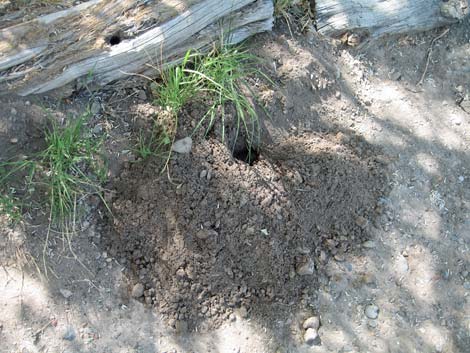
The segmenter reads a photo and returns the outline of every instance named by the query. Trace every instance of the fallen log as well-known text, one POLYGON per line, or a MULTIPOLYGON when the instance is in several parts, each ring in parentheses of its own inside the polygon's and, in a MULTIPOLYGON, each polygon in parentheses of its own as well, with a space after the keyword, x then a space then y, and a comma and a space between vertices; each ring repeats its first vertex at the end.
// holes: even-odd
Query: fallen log
POLYGON ((377 37, 387 34, 423 31, 456 22, 464 18, 470 12, 469 0, 392 0, 315 0, 316 23, 318 31, 322 34, 332 36, 339 36, 349 31, 355 31, 371 37, 377 37))
POLYGON ((231 44, 238 43, 252 35, 273 28, 273 0, 232 0, 228 1, 212 0, 92 0, 70 8, 39 17, 31 21, 0 29, 0 94, 15 92, 21 95, 43 93, 71 83, 83 85, 83 81, 92 86, 101 86, 131 74, 144 74, 177 63, 189 49, 202 50, 223 37, 224 41, 231 44))

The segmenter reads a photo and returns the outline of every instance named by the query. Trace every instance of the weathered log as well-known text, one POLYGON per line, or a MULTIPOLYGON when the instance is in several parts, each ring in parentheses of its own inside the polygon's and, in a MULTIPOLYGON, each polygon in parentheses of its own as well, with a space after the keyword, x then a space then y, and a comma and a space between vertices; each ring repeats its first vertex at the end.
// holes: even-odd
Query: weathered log
POLYGON ((31 21, 0 30, 0 93, 15 92, 21 95, 46 92, 80 80, 85 80, 92 85, 103 85, 131 74, 141 73, 174 64, 180 60, 188 49, 203 49, 221 37, 228 43, 238 43, 253 34, 271 29, 273 21, 273 7, 272 0, 168 0, 164 1, 152 0, 92 0, 71 8, 37 18, 31 21))
POLYGON ((440 0, 350 0, 315 0, 316 23, 318 31, 323 34, 333 36, 338 36, 350 31, 358 31, 373 37, 377 37, 386 34, 422 31, 459 21, 467 15, 470 9, 469 0, 450 0, 446 1, 440 0))

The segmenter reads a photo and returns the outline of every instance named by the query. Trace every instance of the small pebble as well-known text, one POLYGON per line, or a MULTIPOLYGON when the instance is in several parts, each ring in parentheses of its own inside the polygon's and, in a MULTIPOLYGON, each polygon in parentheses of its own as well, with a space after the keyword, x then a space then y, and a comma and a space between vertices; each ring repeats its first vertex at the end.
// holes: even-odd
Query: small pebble
POLYGON ((206 178, 207 174, 207 170, 203 170, 199 173, 201 174, 199 176, 201 179, 206 178))
POLYGON ((59 290, 61 294, 65 299, 69 299, 73 294, 70 290, 65 289, 61 289, 59 290))
POLYGON ((139 298, 143 296, 144 292, 144 288, 143 284, 139 283, 135 284, 132 290, 132 292, 131 294, 133 298, 139 298))
POLYGON ((378 316, 379 312, 379 308, 374 304, 369 304, 371 305, 367 305, 365 309, 365 315, 370 319, 376 319, 378 316))
POLYGON ((100 103, 95 101, 95 103, 94 101, 90 108, 90 112, 94 115, 96 115, 101 111, 101 107, 100 103))
POLYGON ((467 281, 463 283, 465 284, 463 285, 465 289, 470 290, 470 282, 467 281))
POLYGON ((10 141, 10 143, 15 144, 19 143, 18 142, 18 138, 11 138, 10 141))
POLYGON ((18 115, 17 114, 17 110, 15 108, 11 108, 11 111, 10 112, 12 116, 18 115))
POLYGON ((317 342, 318 336, 317 330, 312 328, 309 328, 305 331, 304 338, 305 343, 311 346, 315 344, 317 342))
POLYGON ((199 239, 204 240, 208 239, 210 237, 217 237, 218 235, 217 231, 216 231, 212 229, 202 229, 196 233, 196 237, 199 239))
POLYGON ((103 130, 103 128, 101 124, 97 124, 97 126, 96 124, 92 131, 95 134, 100 134, 103 130))
POLYGON ((368 320, 367 325, 371 328, 376 328, 377 326, 377 321, 375 320, 368 320))
POLYGON ((313 316, 306 319, 303 324, 303 328, 306 329, 312 328, 316 330, 318 330, 318 329, 320 325, 319 317, 315 316, 313 316))
POLYGON ((240 317, 244 319, 246 319, 248 316, 248 311, 246 307, 242 306, 238 311, 240 317))
POLYGON ((371 240, 367 240, 369 241, 366 241, 361 245, 365 248, 371 249, 376 247, 376 242, 371 240))
POLYGON ((315 267, 313 261, 309 259, 307 262, 299 266, 296 271, 298 275, 302 276, 313 275, 315 271, 315 267))
POLYGON ((137 95, 138 99, 142 100, 143 101, 147 100, 147 96, 145 91, 141 90, 139 90, 137 95))
POLYGON ((192 147, 192 141, 191 137, 186 137, 175 142, 172 147, 172 151, 178 153, 182 154, 186 154, 190 152, 192 147))

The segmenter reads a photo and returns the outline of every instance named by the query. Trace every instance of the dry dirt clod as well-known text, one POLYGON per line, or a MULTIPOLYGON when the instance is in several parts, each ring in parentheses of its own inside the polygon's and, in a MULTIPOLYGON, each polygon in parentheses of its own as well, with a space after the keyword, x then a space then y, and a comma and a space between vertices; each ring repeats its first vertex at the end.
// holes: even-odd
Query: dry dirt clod
POLYGON ((139 283, 138 283, 133 286, 131 294, 132 296, 132 297, 137 299, 138 298, 142 297, 144 293, 144 288, 143 284, 139 283))
POLYGON ((318 329, 320 325, 320 321, 318 316, 313 316, 306 319, 303 324, 303 328, 306 329, 312 328, 313 329, 318 330, 318 329))

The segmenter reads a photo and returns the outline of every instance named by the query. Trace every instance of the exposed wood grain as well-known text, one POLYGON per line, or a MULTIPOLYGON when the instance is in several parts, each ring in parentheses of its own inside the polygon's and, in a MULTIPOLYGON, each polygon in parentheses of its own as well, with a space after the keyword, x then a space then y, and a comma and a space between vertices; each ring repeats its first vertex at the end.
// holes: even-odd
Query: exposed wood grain
POLYGON ((469 13, 469 0, 450 0, 446 2, 439 0, 335 0, 315 0, 315 7, 317 26, 320 33, 328 35, 340 35, 348 31, 355 30, 362 31, 374 37, 390 33, 400 33, 414 31, 422 31, 458 21, 469 13))
POLYGON ((15 91, 22 95, 46 92, 77 80, 92 78, 93 84, 102 85, 132 73, 141 73, 149 70, 149 65, 160 66, 178 61, 188 49, 199 49, 218 39, 221 34, 231 43, 236 43, 255 33, 272 29, 273 7, 272 0, 232 0, 228 1, 212 0, 171 0, 159 1, 113 0, 109 1, 93 0, 73 8, 41 17, 27 23, 0 30, 0 93, 15 91), (111 45, 110 40, 114 35, 119 43, 111 45))

